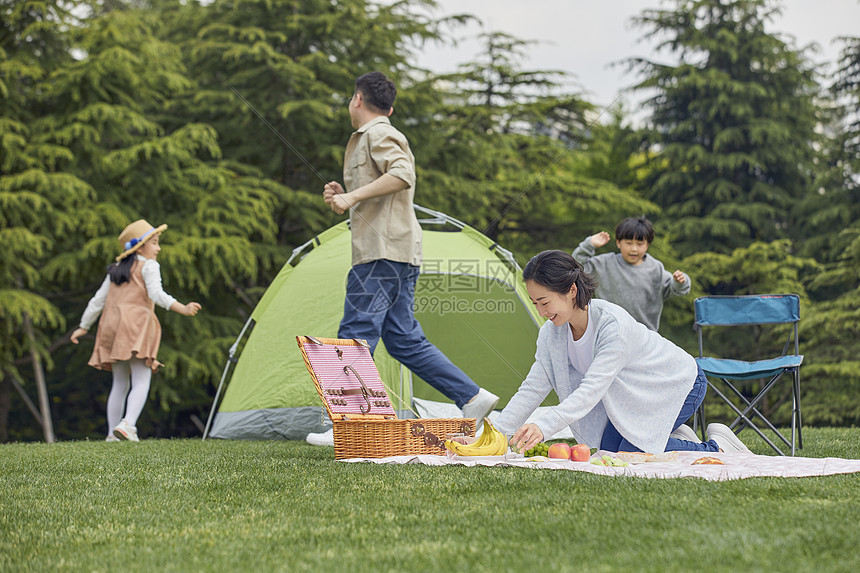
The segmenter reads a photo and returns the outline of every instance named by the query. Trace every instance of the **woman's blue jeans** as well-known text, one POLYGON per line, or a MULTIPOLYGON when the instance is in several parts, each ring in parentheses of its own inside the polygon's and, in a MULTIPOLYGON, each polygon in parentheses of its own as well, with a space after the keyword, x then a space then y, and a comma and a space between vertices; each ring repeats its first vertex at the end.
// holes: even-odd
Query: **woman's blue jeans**
MULTIPOLYGON (((699 366, 694 385, 687 397, 673 426, 673 431, 689 419, 696 411, 703 402, 707 388, 707 378, 699 366)), ((601 449, 616 452, 623 451, 640 452, 641 450, 625 439, 621 435, 611 422, 608 422, 601 441, 601 449)), ((719 446, 712 440, 702 443, 683 440, 670 437, 664 451, 696 451, 719 452, 719 446)))
POLYGON ((389 354, 418 376, 454 402, 460 408, 478 393, 480 387, 456 366, 434 345, 427 340, 420 324, 414 316, 414 306, 415 287, 420 271, 419 267, 405 263, 381 259, 353 266, 348 275, 344 313, 338 333, 339 338, 355 338, 367 340, 372 354, 381 338, 389 354))

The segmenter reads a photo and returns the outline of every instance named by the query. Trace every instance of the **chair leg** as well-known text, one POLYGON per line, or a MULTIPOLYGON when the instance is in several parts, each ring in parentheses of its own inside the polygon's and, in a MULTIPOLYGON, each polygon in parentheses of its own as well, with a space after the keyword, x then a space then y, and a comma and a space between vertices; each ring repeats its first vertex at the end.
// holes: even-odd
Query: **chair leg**
POLYGON ((769 381, 759 392, 752 402, 748 401, 727 379, 721 379, 746 406, 743 412, 738 412, 738 417, 728 426, 733 429, 737 425, 739 421, 743 421, 743 425, 738 429, 736 433, 747 426, 756 429, 747 416, 752 410, 753 415, 758 417, 765 425, 779 437, 786 446, 793 447, 793 437, 791 442, 763 415, 754 407, 763 399, 765 395, 774 385, 779 379, 778 375, 769 381))
POLYGON ((795 454, 795 442, 797 426, 795 413, 796 403, 794 396, 793 395, 792 402, 792 407, 793 409, 791 417, 791 455, 794 456, 795 454))
MULTIPOLYGON (((785 454, 748 418, 744 412, 742 412, 718 389, 715 386, 711 385, 712 388, 723 401, 744 421, 747 426, 753 430, 769 445, 780 455, 784 456, 785 454)), ((780 432, 776 432, 778 436, 788 443, 780 432)))
MULTIPOLYGON (((755 398, 753 402, 751 402, 733 385, 726 378, 720 378, 733 393, 746 407, 743 412, 747 415, 751 410, 754 415, 762 419, 766 418, 754 407, 758 402, 769 389, 772 384, 773 380, 762 389, 755 398)), ((730 428, 734 429, 737 424, 742 421, 742 417, 739 416, 729 424, 730 428)), ((745 421, 737 431, 741 431, 747 425, 745 421)))
POLYGON ((796 411, 797 427, 797 440, 798 448, 802 449, 803 447, 801 428, 802 427, 801 416, 801 400, 799 378, 799 372, 797 369, 794 374, 794 391, 796 411))

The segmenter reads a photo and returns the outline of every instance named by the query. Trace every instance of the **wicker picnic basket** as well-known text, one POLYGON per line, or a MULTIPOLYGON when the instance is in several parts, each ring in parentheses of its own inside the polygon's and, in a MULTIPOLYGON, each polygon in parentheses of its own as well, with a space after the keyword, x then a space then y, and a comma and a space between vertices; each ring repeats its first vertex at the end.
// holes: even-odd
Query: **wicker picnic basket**
POLYGON ((297 342, 309 372, 333 425, 335 459, 362 458, 378 458, 391 456, 424 454, 441 455, 446 452, 442 442, 448 437, 456 434, 474 436, 477 421, 473 418, 434 418, 398 419, 372 358, 367 343, 362 340, 319 338, 307 336, 296 336, 297 342))

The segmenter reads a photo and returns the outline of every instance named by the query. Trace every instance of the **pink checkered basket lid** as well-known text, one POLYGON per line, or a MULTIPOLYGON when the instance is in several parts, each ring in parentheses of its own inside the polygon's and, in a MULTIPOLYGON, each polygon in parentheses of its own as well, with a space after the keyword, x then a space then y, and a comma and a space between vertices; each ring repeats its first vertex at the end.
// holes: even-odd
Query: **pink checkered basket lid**
POLYGON ((369 350, 368 344, 364 340, 319 338, 308 336, 297 336, 296 339, 307 367, 331 420, 390 419, 397 417, 369 350))

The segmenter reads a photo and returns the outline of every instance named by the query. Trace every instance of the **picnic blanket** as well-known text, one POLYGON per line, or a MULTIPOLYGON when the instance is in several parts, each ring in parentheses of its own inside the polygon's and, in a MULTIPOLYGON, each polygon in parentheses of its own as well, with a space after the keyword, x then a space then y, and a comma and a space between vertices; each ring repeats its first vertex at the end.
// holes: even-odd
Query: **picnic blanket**
MULTIPOLYGON (((380 458, 357 458, 340 460, 346 462, 367 462, 383 464, 416 464, 432 466, 456 465, 472 467, 477 466, 512 467, 534 470, 570 470, 600 475, 651 478, 697 478, 713 481, 725 481, 756 477, 809 477, 860 472, 860 460, 833 458, 814 458, 774 456, 745 453, 725 453, 679 452, 675 461, 632 463, 626 467, 612 467, 583 462, 574 462, 566 460, 532 461, 520 455, 469 457, 438 455, 411 455, 380 458), (719 458, 725 465, 692 465, 693 461, 706 455, 719 458)), ((592 458, 608 455, 613 456, 611 452, 598 451, 592 458)))

